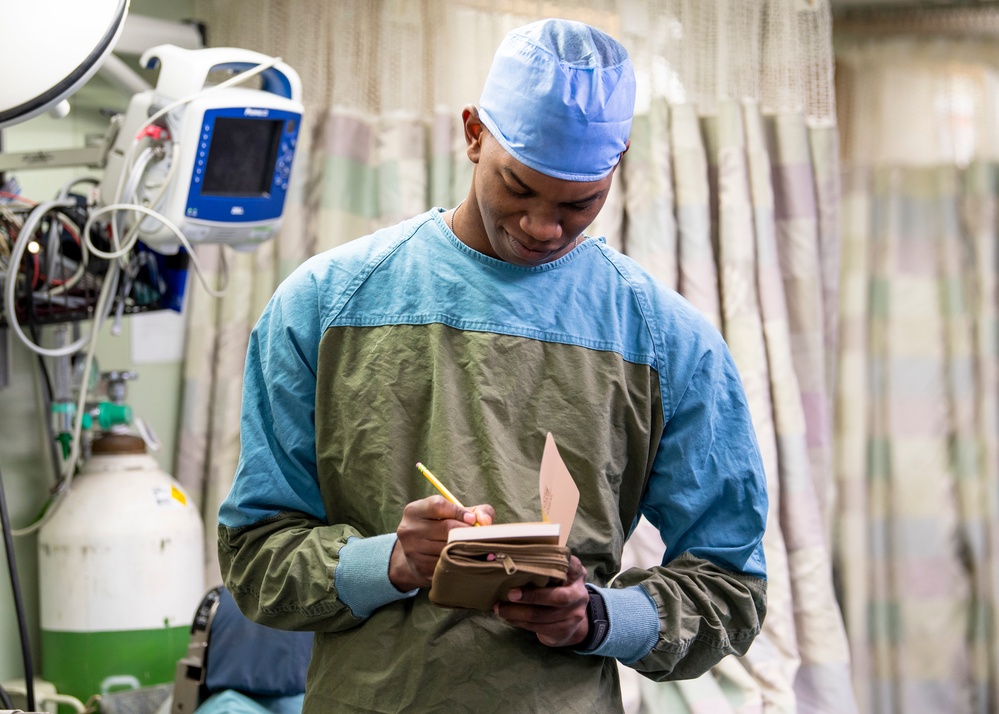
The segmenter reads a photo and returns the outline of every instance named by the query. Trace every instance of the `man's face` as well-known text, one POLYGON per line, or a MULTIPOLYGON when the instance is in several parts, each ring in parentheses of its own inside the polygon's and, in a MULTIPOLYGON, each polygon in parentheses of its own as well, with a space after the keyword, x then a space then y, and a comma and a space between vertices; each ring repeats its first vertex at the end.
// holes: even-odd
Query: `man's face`
POLYGON ((471 245, 479 251, 513 264, 529 267, 552 261, 572 250, 575 240, 592 223, 607 199, 613 173, 597 181, 579 182, 557 179, 533 170, 512 157, 483 127, 477 151, 469 152, 475 165, 475 197, 488 244, 471 245))

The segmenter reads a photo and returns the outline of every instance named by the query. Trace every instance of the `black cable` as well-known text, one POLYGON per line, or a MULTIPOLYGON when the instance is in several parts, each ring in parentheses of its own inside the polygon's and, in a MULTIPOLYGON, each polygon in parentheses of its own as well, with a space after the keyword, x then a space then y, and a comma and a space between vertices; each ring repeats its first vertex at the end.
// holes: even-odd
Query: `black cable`
MULTIPOLYGON (((44 361, 43 355, 39 354, 38 364, 41 374, 44 391, 49 402, 51 401, 51 396, 54 390, 53 385, 47 366, 44 361)), ((35 344, 41 345, 40 339, 41 339, 37 323, 32 322, 28 325, 31 336, 35 344)))
POLYGON ((25 678, 26 696, 27 700, 26 705, 28 711, 35 711, 35 696, 33 682, 34 677, 30 646, 25 615, 16 565, 11 525, 9 519, 3 486, 2 472, 0 475, 0 528, 3 532, 9 572, 19 630, 25 678))
POLYGON ((12 710, 13 708, 13 703, 5 689, 0 685, 0 704, 2 704, 4 708, 12 710))
MULTIPOLYGON (((54 388, 52 380, 43 355, 37 355, 37 361, 41 375, 43 406, 43 412, 46 416, 45 421, 49 447, 49 453, 54 473, 54 480, 57 484, 62 478, 60 465, 61 461, 57 445, 58 441, 53 421, 52 410, 54 388)), ((35 326, 31 325, 32 337, 36 344, 40 344, 39 335, 35 326)))

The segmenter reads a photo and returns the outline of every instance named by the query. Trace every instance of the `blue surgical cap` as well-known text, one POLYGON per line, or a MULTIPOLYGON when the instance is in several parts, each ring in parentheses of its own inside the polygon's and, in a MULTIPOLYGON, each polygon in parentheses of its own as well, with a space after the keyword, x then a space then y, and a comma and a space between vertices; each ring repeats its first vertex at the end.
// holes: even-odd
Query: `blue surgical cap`
POLYGON ((479 115, 488 130, 513 157, 529 167, 552 177, 575 181, 593 181, 605 177, 613 168, 626 148, 633 116, 635 97, 635 79, 632 64, 624 47, 612 37, 584 23, 559 19, 548 19, 532 23, 508 33, 497 50, 480 99, 479 115))

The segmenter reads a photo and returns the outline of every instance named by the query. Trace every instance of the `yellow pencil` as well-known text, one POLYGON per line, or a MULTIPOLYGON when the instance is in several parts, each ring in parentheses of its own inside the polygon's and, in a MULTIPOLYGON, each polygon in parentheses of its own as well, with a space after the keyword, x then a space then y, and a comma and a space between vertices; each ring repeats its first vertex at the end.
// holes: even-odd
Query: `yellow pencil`
MULTIPOLYGON (((422 463, 417 462, 416 467, 448 501, 463 509, 468 510, 422 463)), ((479 525, 476 521, 475 526, 479 525)))

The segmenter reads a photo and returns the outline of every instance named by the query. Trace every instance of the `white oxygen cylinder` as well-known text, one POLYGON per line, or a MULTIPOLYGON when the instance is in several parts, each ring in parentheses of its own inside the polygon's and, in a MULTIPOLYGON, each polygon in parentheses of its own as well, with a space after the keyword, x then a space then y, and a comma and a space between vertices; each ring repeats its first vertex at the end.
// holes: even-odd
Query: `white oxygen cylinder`
POLYGON ((91 457, 72 482, 71 488, 48 522, 40 529, 38 541, 42 675, 60 691, 86 702, 92 695, 174 681, 177 660, 186 654, 191 622, 205 591, 203 564, 204 528, 197 508, 184 489, 147 454, 143 440, 132 435, 109 434, 94 441, 91 457))

